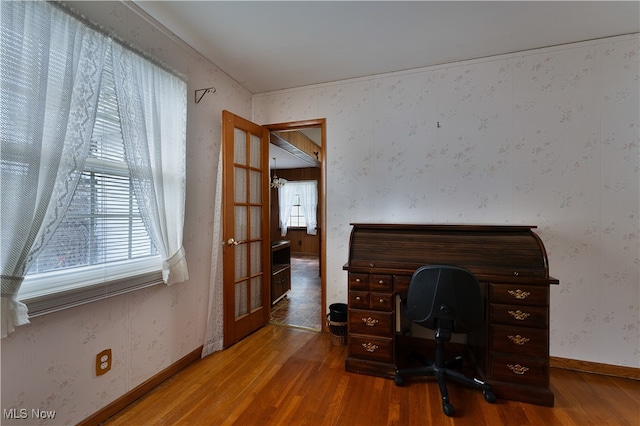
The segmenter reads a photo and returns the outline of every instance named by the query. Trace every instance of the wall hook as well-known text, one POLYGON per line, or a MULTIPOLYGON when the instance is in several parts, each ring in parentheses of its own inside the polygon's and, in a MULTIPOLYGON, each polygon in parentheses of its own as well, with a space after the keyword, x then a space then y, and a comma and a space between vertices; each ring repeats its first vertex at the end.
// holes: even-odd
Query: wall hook
POLYGON ((212 93, 212 94, 216 92, 216 88, 214 87, 210 87, 208 88, 195 90, 194 96, 195 102, 196 104, 200 102, 204 95, 208 93, 212 93), (198 92, 201 92, 201 94, 198 98, 198 92))

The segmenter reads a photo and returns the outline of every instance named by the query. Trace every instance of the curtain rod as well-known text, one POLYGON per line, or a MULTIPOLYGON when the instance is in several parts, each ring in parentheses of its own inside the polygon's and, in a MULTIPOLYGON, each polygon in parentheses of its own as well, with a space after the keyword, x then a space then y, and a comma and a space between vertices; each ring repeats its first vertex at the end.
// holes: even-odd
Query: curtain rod
POLYGON ((187 79, 185 75, 176 70, 157 58, 146 52, 139 47, 131 43, 125 41, 119 36, 112 31, 108 30, 103 26, 91 20, 80 13, 65 1, 47 0, 46 3, 54 7, 55 7, 103 35, 111 39, 125 48, 131 51, 178 78, 186 83, 187 79))

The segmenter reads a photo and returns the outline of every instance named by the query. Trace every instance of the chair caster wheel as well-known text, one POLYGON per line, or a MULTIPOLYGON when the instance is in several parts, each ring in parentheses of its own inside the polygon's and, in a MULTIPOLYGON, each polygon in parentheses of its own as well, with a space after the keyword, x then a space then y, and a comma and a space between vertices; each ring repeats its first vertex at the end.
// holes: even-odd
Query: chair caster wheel
POLYGON ((489 403, 495 403, 496 399, 496 398, 495 394, 491 391, 487 390, 484 390, 483 393, 485 401, 489 403))
POLYGON ((450 417, 454 415, 455 411, 455 409, 452 404, 448 403, 443 403, 443 410, 444 414, 450 417))
POLYGON ((402 377, 402 376, 398 375, 397 373, 394 379, 394 383, 395 381, 396 386, 402 386, 404 385, 404 381, 402 377))

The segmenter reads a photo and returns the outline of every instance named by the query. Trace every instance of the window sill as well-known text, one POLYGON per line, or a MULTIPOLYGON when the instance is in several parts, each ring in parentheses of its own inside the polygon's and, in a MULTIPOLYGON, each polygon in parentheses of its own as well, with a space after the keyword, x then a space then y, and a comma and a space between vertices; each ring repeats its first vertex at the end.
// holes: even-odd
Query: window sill
POLYGON ((161 271, 153 271, 134 276, 121 278, 106 282, 59 291, 53 291, 49 293, 40 293, 36 295, 25 295, 19 300, 27 305, 30 319, 36 317, 70 308, 149 287, 163 283, 161 271))

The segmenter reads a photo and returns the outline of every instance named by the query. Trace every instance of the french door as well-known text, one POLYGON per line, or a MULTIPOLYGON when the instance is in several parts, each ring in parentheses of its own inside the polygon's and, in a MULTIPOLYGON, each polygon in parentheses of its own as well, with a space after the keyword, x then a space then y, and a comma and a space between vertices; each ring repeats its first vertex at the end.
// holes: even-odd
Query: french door
POLYGON ((223 194, 223 243, 224 347, 230 346, 269 322, 270 260, 269 221, 269 158, 269 133, 267 129, 224 110, 222 114, 223 194))

